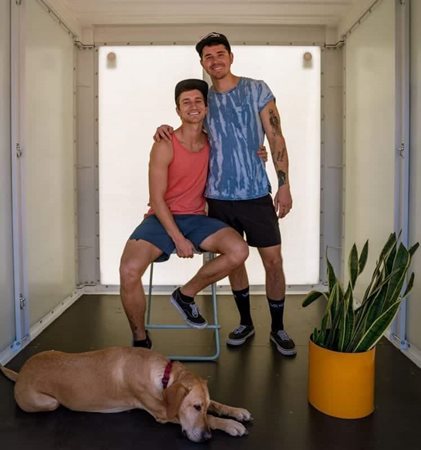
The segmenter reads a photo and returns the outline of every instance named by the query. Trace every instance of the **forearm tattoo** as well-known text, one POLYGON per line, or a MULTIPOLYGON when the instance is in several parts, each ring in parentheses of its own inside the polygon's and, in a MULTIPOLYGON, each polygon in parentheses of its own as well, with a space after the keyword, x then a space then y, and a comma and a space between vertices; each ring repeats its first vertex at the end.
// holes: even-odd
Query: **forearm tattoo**
POLYGON ((279 135, 277 136, 282 136, 280 121, 279 117, 274 110, 270 109, 269 111, 269 115, 270 123, 272 127, 272 132, 273 136, 279 135))
POLYGON ((280 187, 286 184, 287 180, 287 176, 285 172, 281 170, 277 170, 278 182, 278 187, 280 187))
POLYGON ((283 162, 285 155, 286 151, 286 147, 284 142, 280 124, 280 120, 279 117, 274 110, 270 109, 272 110, 269 111, 270 123, 272 127, 272 135, 274 136, 278 136, 282 138, 282 147, 280 151, 274 152, 272 154, 273 157, 276 162, 283 162))
POLYGON ((276 157, 277 162, 283 162, 285 157, 286 149, 285 145, 283 143, 282 147, 282 150, 277 152, 277 159, 276 157))

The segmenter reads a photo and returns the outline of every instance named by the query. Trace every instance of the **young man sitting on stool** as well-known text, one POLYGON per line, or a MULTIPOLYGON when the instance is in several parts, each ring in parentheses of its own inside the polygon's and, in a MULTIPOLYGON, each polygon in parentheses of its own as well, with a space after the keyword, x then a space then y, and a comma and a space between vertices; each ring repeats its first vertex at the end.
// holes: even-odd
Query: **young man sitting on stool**
POLYGON ((207 112, 207 99, 208 87, 206 81, 195 79, 188 79, 177 83, 175 90, 176 110, 181 120, 181 126, 173 132, 171 141, 162 141, 153 145, 150 156, 149 173, 150 209, 142 223, 137 227, 127 242, 121 259, 120 272, 121 298, 133 335, 133 346, 151 348, 152 344, 146 332, 144 319, 146 307, 146 301, 141 278, 152 261, 166 261, 174 250, 180 258, 192 258, 195 251, 207 251, 217 253, 217 257, 204 264, 192 279, 180 288, 176 289, 171 296, 171 301, 189 325, 196 328, 203 328, 208 324, 200 314, 193 297, 207 286, 225 277, 232 271, 244 263, 248 255, 248 246, 237 232, 219 220, 207 217, 205 213, 205 200, 203 195, 208 172, 209 148, 207 137, 203 130, 203 121, 207 112))

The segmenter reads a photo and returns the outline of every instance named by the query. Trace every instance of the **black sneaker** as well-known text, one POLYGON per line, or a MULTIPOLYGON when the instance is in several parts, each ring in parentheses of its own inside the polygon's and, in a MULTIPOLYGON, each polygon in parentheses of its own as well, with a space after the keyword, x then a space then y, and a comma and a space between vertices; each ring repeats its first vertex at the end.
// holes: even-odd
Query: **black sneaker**
POLYGON ((255 334, 255 331, 253 325, 241 325, 235 329, 228 335, 228 340, 227 338, 226 343, 227 345, 236 346, 240 346, 244 344, 247 340, 249 338, 255 334))
POLYGON ((207 327, 207 321, 201 316, 198 308, 194 301, 191 303, 187 303, 182 300, 179 293, 179 289, 176 289, 172 294, 170 298, 171 303, 175 306, 189 326, 200 329, 207 327))
POLYGON ((290 338, 285 330, 279 330, 276 332, 271 332, 270 336, 270 340, 276 344, 277 349, 282 355, 287 356, 292 356, 296 355, 295 342, 290 338))

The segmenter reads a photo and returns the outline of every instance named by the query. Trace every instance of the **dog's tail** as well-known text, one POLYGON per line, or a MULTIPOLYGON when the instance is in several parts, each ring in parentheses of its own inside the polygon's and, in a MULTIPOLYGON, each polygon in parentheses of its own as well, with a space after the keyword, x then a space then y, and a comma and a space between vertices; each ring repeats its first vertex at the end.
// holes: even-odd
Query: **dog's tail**
POLYGON ((5 367, 0 364, 0 369, 7 378, 15 382, 17 382, 16 381, 18 377, 18 373, 12 370, 5 367))

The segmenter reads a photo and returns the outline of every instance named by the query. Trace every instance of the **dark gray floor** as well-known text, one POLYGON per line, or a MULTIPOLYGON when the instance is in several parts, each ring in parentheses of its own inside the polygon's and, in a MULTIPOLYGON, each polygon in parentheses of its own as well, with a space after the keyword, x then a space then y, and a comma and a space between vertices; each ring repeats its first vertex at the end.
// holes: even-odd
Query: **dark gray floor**
MULTIPOLYGON (((158 424, 144 410, 115 414, 77 413, 62 408, 52 413, 25 413, 16 406, 13 397, 13 383, 0 376, 0 449, 5 450, 19 449, 68 450, 82 449, 97 450, 127 450, 190 449, 204 447, 211 449, 308 450, 421 450, 421 371, 388 342, 383 341, 377 346, 376 367, 376 410, 370 417, 358 420, 339 420, 321 414, 307 404, 307 348, 308 336, 318 320, 321 305, 302 309, 300 296, 291 296, 287 298, 286 325, 297 344, 298 356, 292 359, 283 358, 268 341, 269 316, 266 301, 263 296, 253 296, 252 305, 257 334, 247 347, 232 350, 223 344, 218 362, 186 363, 190 369, 207 379, 212 398, 221 402, 250 409, 254 417, 254 423, 249 426, 249 435, 242 438, 234 438, 216 431, 211 442, 204 444, 194 444, 183 438, 179 426, 158 424)), ((7 365, 17 371, 29 356, 43 350, 52 349, 75 352, 101 348, 106 346, 130 344, 130 333, 118 296, 84 296, 7 365)), ((212 351, 212 336, 210 330, 162 331, 155 330, 151 332, 155 350, 163 353, 212 351)), ((235 324, 234 302, 230 297, 220 296, 219 301, 222 339, 235 324)), ((156 312, 163 320, 180 322, 165 297, 155 297, 156 312)), ((207 299, 201 298, 199 302, 205 315, 210 316, 207 299)))

